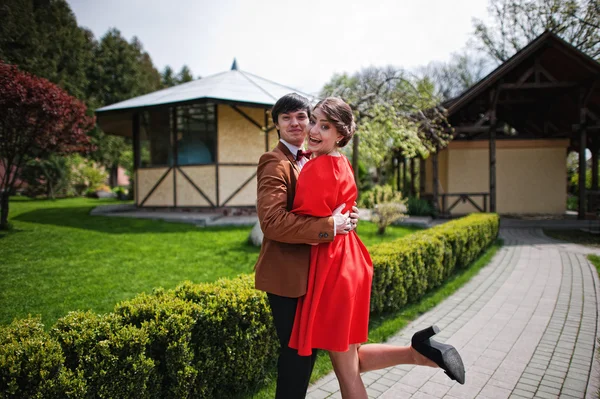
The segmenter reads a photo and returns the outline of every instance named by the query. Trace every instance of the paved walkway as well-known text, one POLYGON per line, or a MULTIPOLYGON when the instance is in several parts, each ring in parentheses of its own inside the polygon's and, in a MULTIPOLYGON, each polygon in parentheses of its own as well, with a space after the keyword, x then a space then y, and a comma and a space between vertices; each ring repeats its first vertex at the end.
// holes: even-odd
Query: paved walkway
MULTIPOLYGON (((437 324, 442 330, 435 339, 453 344, 461 353, 466 369, 466 382, 464 386, 453 382, 439 369, 411 366, 400 366, 362 374, 370 398, 442 398, 455 399, 478 398, 598 398, 600 370, 596 356, 598 329, 598 291, 600 287, 595 269, 586 259, 587 254, 600 252, 589 248, 550 239, 539 229, 502 227, 501 232, 505 245, 485 268, 467 284, 442 303, 413 322, 390 340, 393 344, 408 345, 413 333, 432 324, 437 324)), ((332 372, 309 387, 308 399, 341 398, 337 381, 332 372)))

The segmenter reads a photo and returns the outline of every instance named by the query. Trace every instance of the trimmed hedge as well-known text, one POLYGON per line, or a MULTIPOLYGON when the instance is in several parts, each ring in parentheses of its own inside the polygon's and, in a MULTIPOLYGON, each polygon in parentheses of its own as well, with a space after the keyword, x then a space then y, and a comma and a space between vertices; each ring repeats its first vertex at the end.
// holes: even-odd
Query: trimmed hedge
POLYGON ((468 267, 497 238, 499 227, 499 217, 494 214, 473 214, 466 217, 445 223, 410 235, 390 243, 384 243, 372 248, 370 252, 373 261, 374 271, 371 301, 371 313, 379 313, 397 311, 407 304, 418 301, 426 292, 439 286, 458 268, 468 267))
MULTIPOLYGON (((50 332, 45 331, 39 318, 16 320, 11 325, 0 327, 0 398, 221 398, 234 397, 264 382, 276 361, 278 344, 265 294, 254 289, 253 276, 247 275, 230 280, 223 280, 210 284, 193 284, 187 281, 172 291, 157 289, 153 294, 143 294, 117 305, 113 313, 98 315, 88 312, 72 312, 60 319, 50 332)), ((374 265, 371 312, 379 313, 398 310, 408 303, 419 300, 426 292, 440 285, 458 268, 468 267, 497 237, 499 221, 497 215, 477 213, 388 243, 375 246, 370 250, 374 265)))

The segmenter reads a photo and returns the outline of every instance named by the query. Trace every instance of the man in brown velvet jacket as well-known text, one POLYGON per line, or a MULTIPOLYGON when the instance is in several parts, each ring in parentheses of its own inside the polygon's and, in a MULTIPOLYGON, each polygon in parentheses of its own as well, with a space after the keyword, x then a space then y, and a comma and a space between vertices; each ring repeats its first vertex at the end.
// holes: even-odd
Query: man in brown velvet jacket
POLYGON ((293 205, 297 177, 302 167, 308 160, 301 151, 308 129, 311 106, 306 98, 293 93, 280 98, 272 108, 272 117, 279 133, 280 141, 275 149, 262 155, 258 167, 257 211, 261 227, 264 234, 261 250, 256 266, 255 283, 256 288, 267 293, 274 321, 281 347, 278 362, 277 399, 305 398, 317 351, 310 357, 298 356, 297 351, 288 347, 294 320, 298 298, 306 293, 310 255, 310 244, 315 244, 333 241, 335 234, 346 234, 355 227, 358 218, 356 207, 351 215, 340 213, 343 206, 337 209, 331 217, 320 218, 294 214, 290 212, 293 205))

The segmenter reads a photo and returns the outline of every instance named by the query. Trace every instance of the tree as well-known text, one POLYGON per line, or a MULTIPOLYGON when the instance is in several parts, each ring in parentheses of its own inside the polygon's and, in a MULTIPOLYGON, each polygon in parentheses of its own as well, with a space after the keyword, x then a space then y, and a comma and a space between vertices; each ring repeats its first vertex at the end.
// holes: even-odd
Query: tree
POLYGON ((86 105, 68 94, 56 85, 46 80, 21 71, 16 67, 0 62, 0 161, 3 165, 5 172, 0 181, 0 229, 8 229, 9 195, 14 192, 17 175, 27 160, 45 156, 51 153, 64 154, 74 152, 85 152, 91 149, 88 136, 85 134, 95 123, 94 119, 86 115, 86 105))
POLYGON ((430 152, 443 147, 449 138, 445 131, 445 110, 437 106, 439 99, 434 94, 433 84, 427 79, 420 79, 394 67, 389 66, 384 68, 370 67, 350 76, 346 74, 337 75, 322 89, 321 96, 338 96, 345 100, 355 112, 358 133, 353 140, 353 168, 357 169, 359 148, 368 164, 377 168, 379 175, 385 168, 385 164, 392 160, 392 150, 401 150, 406 157, 421 156, 426 157, 430 152))
POLYGON ((504 62, 514 54, 546 30, 552 31, 574 46, 595 59, 600 59, 600 2, 596 0, 490 0, 489 11, 492 21, 489 25, 478 19, 474 19, 475 37, 480 47, 499 62, 504 62))
POLYGON ((192 73, 188 66, 184 65, 177 75, 170 66, 166 66, 161 74, 161 78, 162 86, 166 88, 175 86, 184 83, 189 82, 194 80, 192 73))
POLYGON ((435 89, 435 95, 443 101, 456 97, 478 82, 489 72, 491 64, 489 60, 468 50, 464 50, 457 53, 453 53, 449 62, 432 62, 425 67, 420 69, 419 74, 423 78, 427 78, 433 82, 435 89))
POLYGON ((170 66, 166 66, 161 75, 161 79, 163 87, 167 88, 168 87, 172 87, 176 85, 177 85, 177 78, 174 74, 173 70, 170 66))
POLYGON ((28 161, 20 171, 20 176, 27 184, 27 191, 37 194, 43 192, 49 199, 55 199, 58 191, 64 191, 69 188, 69 174, 70 174, 68 158, 52 153, 44 157, 39 157, 28 161))
POLYGON ((3 0, 0 4, 0 58, 5 62, 16 65, 22 70, 47 79, 63 88, 70 94, 84 100, 88 82, 87 70, 92 61, 94 43, 92 32, 78 27, 76 19, 69 6, 64 0, 49 0, 45 1, 23 0, 3 0))
POLYGON ((181 69, 177 76, 177 81, 178 79, 179 84, 189 82, 194 80, 193 76, 191 71, 187 65, 184 65, 181 69))
MULTIPOLYGON (((154 68, 151 58, 143 49, 141 42, 135 36, 130 44, 117 29, 111 29, 103 36, 95 50, 95 63, 89 70, 90 82, 88 96, 90 104, 94 107, 120 102, 135 96, 146 94, 160 89, 162 86, 160 73, 154 68)), ((99 149, 92 154, 92 158, 107 168, 109 172, 111 186, 115 186, 117 173, 123 153, 131 147, 131 143, 127 141, 122 137, 107 135, 97 127, 90 133, 93 144, 99 149)))
POLYGON ((133 38, 132 43, 128 42, 117 29, 110 29, 102 38, 96 47, 94 53, 94 64, 90 67, 88 74, 90 82, 88 94, 88 100, 92 106, 101 106, 115 103, 160 89, 161 87, 160 75, 152 65, 150 57, 144 52, 140 42, 137 38, 133 38))

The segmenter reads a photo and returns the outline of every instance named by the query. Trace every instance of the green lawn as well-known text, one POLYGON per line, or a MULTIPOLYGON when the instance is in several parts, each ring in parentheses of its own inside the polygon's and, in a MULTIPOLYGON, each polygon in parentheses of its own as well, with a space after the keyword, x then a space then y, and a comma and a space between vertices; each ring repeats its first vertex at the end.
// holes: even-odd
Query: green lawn
MULTIPOLYGON (((251 273, 260 249, 248 245, 246 241, 251 227, 197 228, 191 225, 148 220, 95 216, 88 215, 94 206, 117 201, 81 198, 52 201, 11 198, 9 218, 14 227, 10 233, 0 232, 0 324, 8 324, 16 317, 41 314, 46 325, 51 325, 70 310, 92 310, 100 313, 111 311, 116 303, 157 287, 172 288, 183 281, 210 282, 222 277, 231 277, 244 273, 251 273)), ((384 240, 390 240, 412 233, 415 228, 390 227, 384 238, 376 236, 376 225, 362 221, 359 225, 359 234, 368 247, 384 240)))

